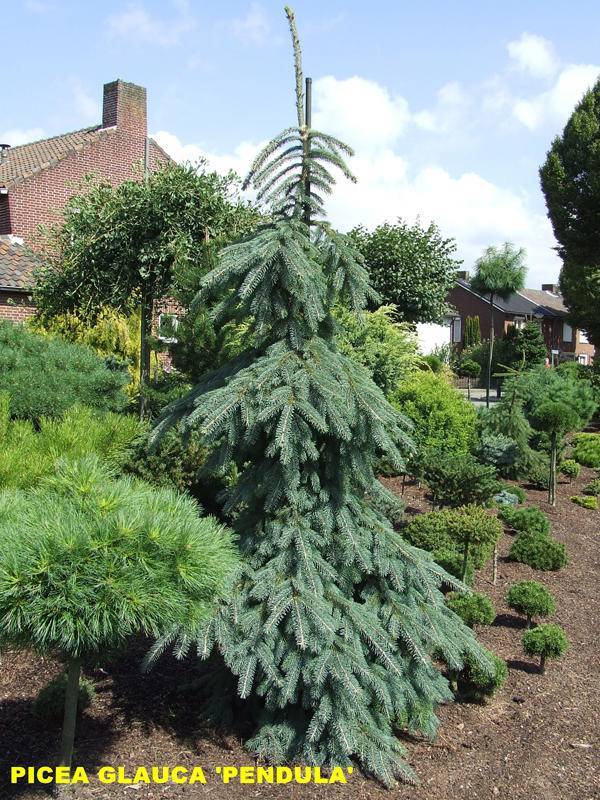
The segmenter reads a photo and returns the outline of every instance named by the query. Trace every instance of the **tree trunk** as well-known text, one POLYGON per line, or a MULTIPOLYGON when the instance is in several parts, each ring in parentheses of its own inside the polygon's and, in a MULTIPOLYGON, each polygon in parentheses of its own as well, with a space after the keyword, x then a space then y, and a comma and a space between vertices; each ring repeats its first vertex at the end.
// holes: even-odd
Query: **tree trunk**
POLYGON ((497 544, 495 544, 493 554, 493 570, 492 581, 495 586, 497 582, 498 572, 498 549, 497 544))
POLYGON ((464 583, 467 572, 468 562, 469 547, 470 541, 468 537, 465 541, 465 545, 464 549, 462 569, 461 575, 461 579, 464 583))
POLYGON ((153 300, 145 293, 142 298, 141 309, 140 334, 141 338, 140 345, 140 365, 139 376, 140 380, 139 393, 139 414, 141 421, 146 417, 146 398, 145 391, 149 381, 151 352, 150 347, 150 339, 152 326, 153 300))
POLYGON ((468 400, 471 400, 471 378, 469 377, 467 377, 467 392, 468 400))
POLYGON ((540 671, 543 675, 545 672, 546 658, 545 654, 540 657, 540 671))
POLYGON ((312 122, 311 118, 312 106, 312 78, 306 78, 305 85, 305 122, 306 128, 305 137, 303 141, 303 177, 305 201, 303 212, 303 218, 306 225, 310 227, 311 221, 310 195, 311 191, 311 179, 309 163, 310 155, 310 140, 308 136, 312 122))
POLYGON ((490 293, 490 330, 489 347, 488 362, 486 386, 486 408, 489 408, 490 402, 490 395, 492 371, 493 352, 494 342, 494 308, 493 304, 494 294, 490 293))
POLYGON ((549 478, 548 501, 552 506, 556 506, 556 472, 557 450, 557 434, 552 432, 551 437, 550 470, 549 478))
POLYGON ((532 615, 527 615, 526 620, 526 626, 529 630, 532 626, 532 615))
POLYGON ((65 697, 64 712, 60 757, 60 765, 70 767, 72 762, 79 691, 79 684, 81 665, 81 658, 71 658, 68 663, 67 672, 67 680, 65 697))

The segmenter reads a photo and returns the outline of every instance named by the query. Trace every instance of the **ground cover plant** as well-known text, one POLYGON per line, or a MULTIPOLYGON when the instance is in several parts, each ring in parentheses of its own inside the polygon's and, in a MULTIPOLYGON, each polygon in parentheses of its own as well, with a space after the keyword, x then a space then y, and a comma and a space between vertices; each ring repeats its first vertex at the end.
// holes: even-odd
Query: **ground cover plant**
POLYGON ((58 654, 67 664, 67 673, 60 764, 70 765, 72 758, 81 666, 84 658, 99 656, 138 632, 156 636, 174 628, 192 628, 209 613, 216 599, 223 593, 225 581, 237 560, 230 533, 213 519, 200 517, 195 501, 165 490, 157 490, 130 479, 116 479, 109 468, 92 455, 79 461, 59 463, 56 473, 44 479, 39 488, 26 492, 18 490, 0 492, 0 646, 27 647, 41 653, 58 654))
POLYGON ((594 510, 598 509, 598 498, 594 496, 579 496, 575 495, 570 498, 572 502, 582 507, 587 509, 594 510))
POLYGON ((0 321, 0 391, 9 394, 11 417, 37 422, 42 417, 59 417, 67 410, 78 403, 106 411, 118 411, 125 407, 127 400, 124 389, 129 379, 126 369, 109 369, 104 360, 88 347, 41 335, 30 331, 24 326, 0 321))
POLYGON ((593 479, 585 485, 582 491, 584 495, 595 496, 600 495, 600 477, 598 477, 593 479))
POLYGON ((600 436, 596 433, 578 433, 573 436, 572 442, 573 448, 572 455, 574 460, 583 465, 594 468, 600 467, 600 436))
POLYGON ((540 672, 544 674, 547 659, 557 659, 563 656, 569 646, 569 641, 562 627, 551 623, 545 623, 528 630, 523 635, 522 641, 524 652, 530 656, 538 656, 540 659, 540 672))
POLYGON ((507 594, 506 601, 509 607, 526 617, 527 627, 531 627, 534 617, 544 617, 551 616, 555 610, 555 602, 553 596, 544 585, 536 581, 522 581, 513 585, 509 590, 507 594))
MULTIPOLYGON (((217 648, 225 664, 224 685, 235 675, 239 697, 253 699, 254 731, 246 747, 268 761, 345 765, 355 759, 363 769, 391 786, 395 777, 411 774, 395 731, 395 720, 405 719, 408 726, 432 736, 436 729, 435 706, 453 696, 431 657, 437 651, 457 670, 469 655, 484 671, 492 666, 470 629, 446 607, 439 585, 451 579, 429 557, 406 542, 391 526, 386 515, 396 500, 377 480, 376 467, 383 459, 401 471, 412 448, 408 421, 391 407, 366 370, 338 350, 334 309, 339 303, 360 312, 370 296, 367 273, 350 239, 334 231, 324 220, 322 197, 333 187, 332 166, 350 174, 343 160, 350 148, 310 126, 310 104, 306 110, 300 54, 292 11, 287 10, 295 45, 297 124, 272 141, 255 161, 249 178, 260 198, 272 204, 272 217, 249 237, 224 249, 214 269, 206 275, 198 301, 217 294, 216 322, 251 317, 252 347, 217 371, 204 376, 186 400, 179 401, 156 427, 155 437, 179 419, 188 429, 198 425, 213 452, 208 466, 234 464, 239 477, 223 494, 223 513, 231 516, 245 561, 217 615, 189 641, 205 659, 217 648)), ((168 636, 157 648, 168 646, 168 636)))

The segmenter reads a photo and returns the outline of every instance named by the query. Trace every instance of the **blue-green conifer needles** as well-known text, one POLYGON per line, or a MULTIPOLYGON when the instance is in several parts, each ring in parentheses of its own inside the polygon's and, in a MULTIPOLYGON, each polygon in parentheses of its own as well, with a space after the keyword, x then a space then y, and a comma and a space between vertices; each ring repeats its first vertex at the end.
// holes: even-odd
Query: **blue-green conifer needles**
POLYGON ((252 318, 254 348, 204 378, 186 399, 175 405, 156 428, 155 436, 179 418, 188 427, 199 426, 213 451, 212 467, 235 463, 239 478, 225 493, 224 508, 239 537, 244 562, 233 584, 233 593, 210 622, 193 636, 203 659, 217 648, 238 680, 239 696, 262 698, 262 714, 248 747, 269 760, 345 765, 353 760, 388 784, 401 775, 411 775, 394 730, 403 726, 432 735, 436 730, 435 706, 451 697, 446 680, 431 659, 434 652, 458 671, 469 653, 484 669, 492 667, 470 631, 445 605, 439 584, 455 582, 422 551, 412 547, 395 532, 387 517, 398 508, 394 497, 378 482, 375 471, 382 458, 400 470, 412 448, 409 423, 389 405, 364 368, 336 350, 333 306, 342 303, 359 312, 370 292, 366 271, 350 241, 319 220, 323 207, 311 189, 328 191, 334 181, 327 169, 332 165, 349 174, 339 155, 349 150, 337 141, 311 131, 301 122, 300 128, 285 132, 260 155, 250 175, 255 187, 275 203, 274 218, 249 237, 223 250, 217 267, 205 278, 201 298, 217 292, 223 299, 217 310, 218 319, 252 318), (274 175, 267 167, 290 142, 293 151, 276 165, 291 164, 274 175), (306 215, 305 175, 310 177, 310 215, 306 215), (311 144, 307 151, 298 149, 302 138, 311 144))

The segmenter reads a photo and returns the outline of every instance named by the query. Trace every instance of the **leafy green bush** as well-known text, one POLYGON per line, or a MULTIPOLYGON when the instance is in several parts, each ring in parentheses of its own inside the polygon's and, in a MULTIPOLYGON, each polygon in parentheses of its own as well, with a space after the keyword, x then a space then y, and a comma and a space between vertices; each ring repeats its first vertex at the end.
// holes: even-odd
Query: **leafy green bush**
POLYGON ((108 464, 121 470, 129 460, 139 441, 145 438, 146 427, 132 416, 111 413, 103 414, 92 409, 76 406, 68 410, 61 419, 40 418, 38 430, 28 421, 9 419, 8 397, 0 395, 0 488, 24 488, 35 487, 43 477, 50 474, 59 458, 76 459, 89 454, 95 454, 108 464))
POLYGON ((560 463, 559 468, 559 472, 563 475, 568 478, 570 483, 571 481, 579 476, 581 469, 580 465, 573 459, 565 459, 560 463))
POLYGON ((522 581, 513 585, 509 590, 507 594, 506 600, 509 607, 526 617, 527 621, 527 626, 530 627, 534 617, 544 617, 552 615, 555 610, 555 602, 553 596, 544 585, 536 581, 522 581))
POLYGON ((403 536, 413 545, 432 552, 436 561, 452 574, 462 578, 462 571, 457 573, 456 569, 450 558, 450 554, 454 554, 453 558, 463 559, 460 564, 464 564, 465 552, 467 559, 467 571, 470 563, 476 568, 483 567, 492 554, 495 545, 502 533, 502 526, 496 518, 486 513, 484 509, 476 506, 470 506, 461 508, 429 512, 416 516, 403 530, 403 536), (441 555, 450 563, 450 568, 441 563, 441 555))
POLYGON ((100 410, 117 411, 125 408, 126 398, 123 389, 129 379, 125 369, 110 370, 102 359, 88 347, 42 336, 29 331, 25 326, 0 321, 0 391, 9 393, 11 415, 15 418, 37 421, 43 417, 60 417, 67 410, 77 404, 83 404, 100 410))
POLYGON ((600 436, 596 433, 578 433, 573 436, 572 443, 573 447, 572 455, 574 460, 584 466, 595 468, 600 467, 600 436))
POLYGON ((390 402, 414 423, 413 437, 420 452, 435 450, 442 450, 446 453, 465 454, 469 452, 475 440, 476 412, 472 404, 459 392, 451 386, 446 378, 428 371, 417 371, 399 384, 390 397, 390 402))
POLYGON ((593 496, 575 496, 570 497, 571 502, 581 507, 591 510, 598 510, 598 498, 593 496))
POLYGON ((467 656, 464 666, 458 675, 458 687, 460 695, 464 698, 476 702, 484 703, 492 697, 505 682, 508 676, 508 668, 505 661, 489 651, 487 654, 493 666, 492 672, 485 669, 471 657, 467 656))
POLYGON ((600 477, 596 477, 585 486, 582 491, 584 495, 595 496, 600 496, 600 477))
MULTIPOLYGON (((33 708, 36 715, 48 721, 53 722, 61 721, 64 711, 65 699, 67 684, 67 672, 62 672, 41 689, 34 700, 33 708)), ((93 683, 84 677, 80 678, 77 706, 77 712, 82 713, 89 705, 96 693, 93 683)))
POLYGON ((467 626, 472 628, 476 625, 490 625, 494 621, 496 614, 492 601, 484 594, 475 592, 468 594, 453 592, 446 597, 446 603, 450 609, 460 616, 467 626))
POLYGON ((547 535, 550 531, 550 522, 547 516, 539 509, 535 507, 515 508, 507 507, 503 507, 499 512, 498 516, 511 528, 518 532, 547 535))
POLYGON ((547 659, 558 659, 566 652, 569 646, 569 641, 563 628, 558 625, 550 623, 545 623, 529 630, 523 634, 522 641, 524 652, 529 656, 540 656, 540 672, 544 673, 547 659))
POLYGON ((419 474, 431 490, 435 502, 441 505, 457 507, 473 504, 486 505, 500 489, 494 468, 479 463, 473 456, 466 454, 457 459, 455 454, 438 451, 429 451, 422 456, 419 466, 419 474))
POLYGON ((339 325, 336 341, 341 351, 367 368, 373 380, 387 396, 394 391, 400 382, 416 369, 418 358, 418 347, 415 335, 406 323, 400 323, 395 320, 396 306, 383 306, 372 312, 365 312, 359 315, 342 308, 336 309, 335 315, 339 325))
POLYGON ((158 417, 163 410, 173 402, 187 394, 191 390, 191 385, 181 373, 173 372, 169 374, 163 373, 150 380, 142 389, 138 389, 134 398, 134 409, 139 401, 140 390, 145 400, 145 411, 146 417, 152 419, 158 417))
POLYGON ((509 552, 509 558, 543 571, 555 571, 567 565, 567 555, 565 546, 547 535, 539 533, 519 533, 514 539, 509 552))

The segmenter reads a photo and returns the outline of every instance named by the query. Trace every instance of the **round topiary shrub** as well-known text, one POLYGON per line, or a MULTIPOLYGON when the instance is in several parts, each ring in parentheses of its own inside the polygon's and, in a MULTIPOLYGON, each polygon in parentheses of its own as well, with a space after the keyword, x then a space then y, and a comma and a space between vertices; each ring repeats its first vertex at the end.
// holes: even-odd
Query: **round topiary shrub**
POLYGON ((464 699, 474 702, 486 703, 504 683, 508 675, 508 668, 505 661, 488 651, 487 655, 492 665, 492 672, 488 671, 470 657, 466 657, 463 669, 459 672, 457 683, 460 696, 464 699))
POLYGON ((531 627, 531 624, 534 617, 546 617, 552 615, 555 610, 555 602, 553 596, 544 585, 536 581, 522 581, 515 584, 509 589, 506 599, 508 606, 516 612, 525 616, 527 620, 527 627, 531 627))
MULTIPOLYGON (((67 673, 63 672, 54 678, 40 690, 33 703, 34 712, 40 717, 51 722, 61 721, 63 716, 67 683, 67 673)), ((95 696, 95 689, 92 681, 80 677, 77 707, 77 714, 83 713, 95 696)))
POLYGON ((547 623, 526 631, 523 635, 522 642, 525 654, 529 656, 538 656, 540 659, 540 672, 545 673, 545 664, 547 659, 558 659, 566 652, 569 646, 569 642, 565 632, 561 626, 555 624, 547 623))
POLYGON ((573 459, 566 459, 560 464, 559 469, 560 474, 561 474, 568 478, 570 483, 579 476, 581 470, 581 466, 573 459))
POLYGON ((528 565, 535 569, 546 571, 555 571, 567 565, 567 555, 565 546, 548 536, 538 533, 520 533, 516 537, 511 546, 509 553, 509 558, 514 561, 520 562, 528 565))
POLYGON ((489 598, 484 594, 476 592, 470 594, 466 594, 455 592, 451 592, 446 599, 447 606, 463 620, 465 624, 472 628, 476 625, 490 625, 494 621, 496 614, 493 604, 489 598))
POLYGON ((539 509, 535 507, 515 508, 508 506, 504 506, 500 510, 498 515, 509 527, 518 532, 546 535, 550 533, 550 523, 548 517, 539 509))

